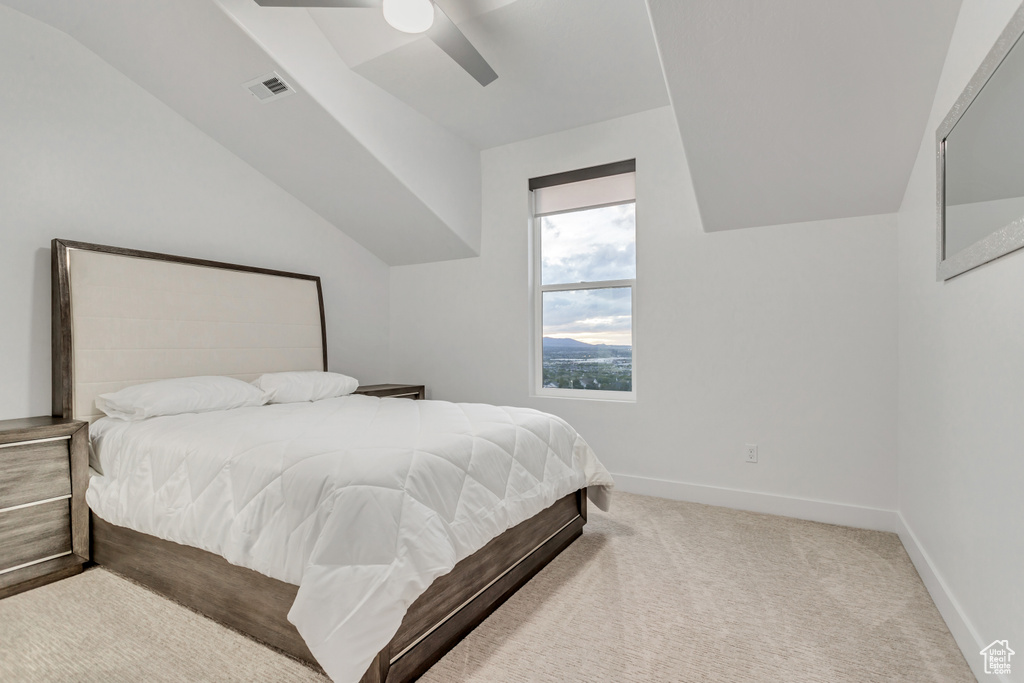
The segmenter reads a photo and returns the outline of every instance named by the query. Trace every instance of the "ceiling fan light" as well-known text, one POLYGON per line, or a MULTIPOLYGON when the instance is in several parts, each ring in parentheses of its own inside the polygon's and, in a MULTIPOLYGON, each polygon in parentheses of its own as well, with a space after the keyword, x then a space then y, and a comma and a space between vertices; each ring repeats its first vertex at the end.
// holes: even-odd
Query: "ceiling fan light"
POLYGON ((386 21, 397 30, 409 33, 421 33, 427 31, 432 25, 434 17, 434 8, 431 0, 383 0, 383 14, 386 21))

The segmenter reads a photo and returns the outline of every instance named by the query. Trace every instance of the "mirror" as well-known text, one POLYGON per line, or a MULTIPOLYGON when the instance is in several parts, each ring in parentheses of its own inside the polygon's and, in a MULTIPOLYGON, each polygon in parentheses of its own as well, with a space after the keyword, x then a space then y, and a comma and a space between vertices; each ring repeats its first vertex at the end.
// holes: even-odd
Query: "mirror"
POLYGON ((1024 113, 1024 41, 1020 40, 1024 27, 1024 8, 1022 4, 937 131, 938 237, 938 280, 946 280, 1024 246, 1024 113))

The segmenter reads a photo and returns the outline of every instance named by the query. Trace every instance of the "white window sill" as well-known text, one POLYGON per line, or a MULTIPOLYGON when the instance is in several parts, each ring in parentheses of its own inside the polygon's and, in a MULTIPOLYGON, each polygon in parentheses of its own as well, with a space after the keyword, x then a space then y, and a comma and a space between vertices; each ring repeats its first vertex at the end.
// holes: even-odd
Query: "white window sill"
POLYGON ((618 392, 591 390, 569 390, 543 389, 532 392, 531 397, 536 398, 545 398, 608 402, 627 403, 636 403, 636 392, 618 392))

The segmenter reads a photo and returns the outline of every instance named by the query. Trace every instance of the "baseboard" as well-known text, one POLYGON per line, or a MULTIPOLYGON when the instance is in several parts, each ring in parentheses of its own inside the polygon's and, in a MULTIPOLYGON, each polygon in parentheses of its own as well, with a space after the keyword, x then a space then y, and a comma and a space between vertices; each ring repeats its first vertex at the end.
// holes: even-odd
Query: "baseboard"
POLYGON ((616 489, 632 493, 719 506, 852 527, 892 532, 898 532, 899 520, 896 511, 853 505, 710 486, 628 475, 614 474, 616 489))
POLYGON ((980 681, 999 681, 1003 683, 1009 683, 1010 679, 1006 676, 984 673, 984 660, 979 652, 989 644, 982 641, 979 634, 965 614, 923 547, 901 513, 897 513, 898 528, 897 532, 918 573, 976 678, 980 681))

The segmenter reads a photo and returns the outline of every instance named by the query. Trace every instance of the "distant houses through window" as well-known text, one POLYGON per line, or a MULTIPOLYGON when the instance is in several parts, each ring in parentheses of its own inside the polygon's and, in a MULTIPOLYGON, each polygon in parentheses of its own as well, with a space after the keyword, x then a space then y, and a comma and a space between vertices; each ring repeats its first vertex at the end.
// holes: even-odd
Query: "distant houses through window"
POLYGON ((636 289, 636 160, 631 160, 531 179, 530 186, 533 202, 534 343, 534 393, 541 395, 628 400, 635 398, 634 316, 636 289))

